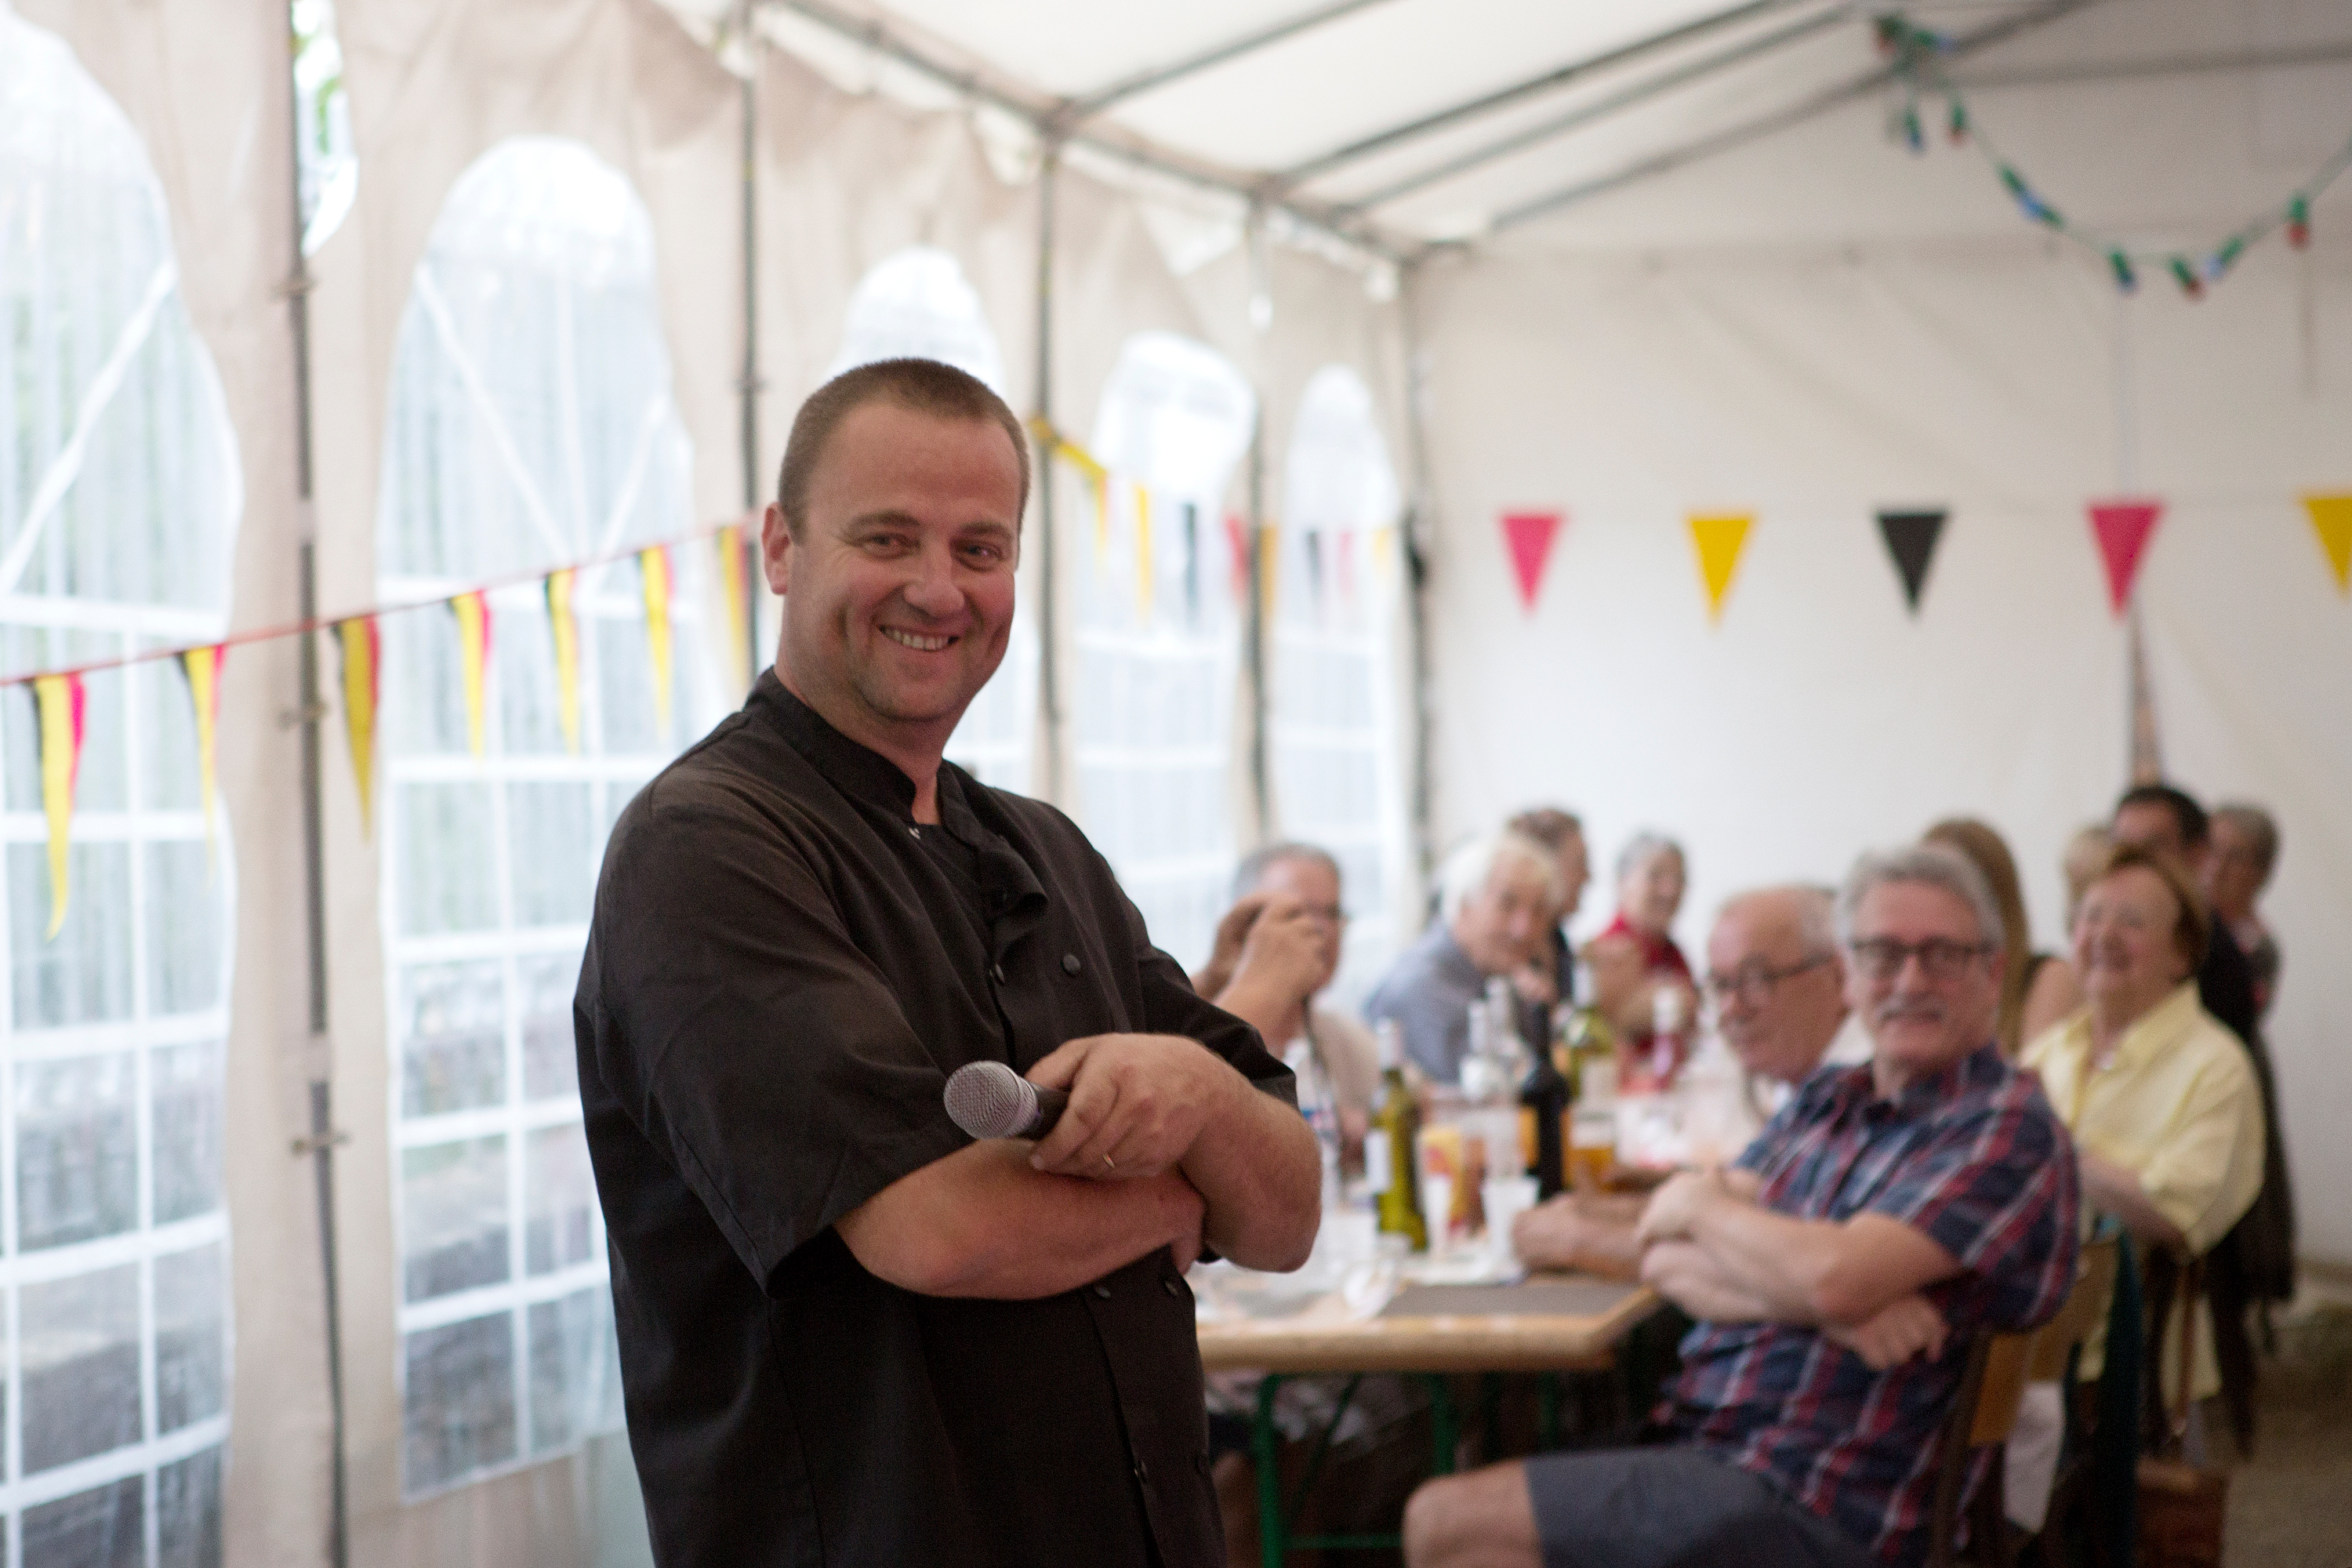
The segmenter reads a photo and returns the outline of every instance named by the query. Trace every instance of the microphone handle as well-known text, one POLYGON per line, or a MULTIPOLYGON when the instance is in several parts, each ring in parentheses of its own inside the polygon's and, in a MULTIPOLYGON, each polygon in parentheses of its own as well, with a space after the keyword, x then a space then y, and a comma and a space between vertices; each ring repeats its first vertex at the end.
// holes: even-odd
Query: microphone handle
POLYGON ((1066 1107, 1069 1098, 1065 1091, 1037 1087, 1034 1090, 1037 1107, 1026 1126, 1013 1136, 1041 1141, 1052 1131, 1066 1107))

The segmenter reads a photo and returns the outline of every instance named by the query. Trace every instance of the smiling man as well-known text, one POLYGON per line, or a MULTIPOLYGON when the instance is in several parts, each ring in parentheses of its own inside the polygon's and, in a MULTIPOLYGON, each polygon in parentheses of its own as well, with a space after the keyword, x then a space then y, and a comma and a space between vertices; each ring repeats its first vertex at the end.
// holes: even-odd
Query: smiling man
POLYGON ((582 1096, 608 1234, 629 1429, 661 1565, 1078 1563, 1182 1568, 1223 1561, 1186 1268, 1207 1247, 1256 1268, 1295 1268, 1310 1247, 1318 1214, 1318 1157, 1283 1070, 1248 1026, 1197 998, 1076 827, 1049 806, 982 786, 941 759, 957 720, 1001 660, 1011 626, 1028 459, 1018 420, 982 383, 930 361, 893 361, 852 370, 818 391, 797 416, 761 538, 767 580, 783 600, 780 656, 744 705, 632 801, 609 842, 575 1006, 582 1096), (998 1059, 1070 1096, 1059 1125, 1041 1142, 970 1140, 944 1114, 942 1085, 957 1067, 998 1059))
POLYGON ((1640 1223, 1643 1279, 1700 1321, 1682 1346, 1683 1370, 1651 1419, 1664 1443, 1635 1448, 1546 1456, 1426 1484, 1406 1510, 1406 1556, 1412 1568, 1662 1568, 1696 1563, 1738 1563, 1745 1568, 1904 1568, 1925 1562, 1938 1426, 1958 1385, 1974 1333, 2032 1327, 2052 1317, 2074 1283, 2078 1195, 2067 1137, 2036 1087, 2002 1058, 1993 1040, 2001 920, 1979 873, 1950 850, 1925 846, 1863 857, 1837 905, 1847 957, 1846 997, 1874 1037, 1869 1065, 1817 1071, 1730 1170, 1679 1175, 1656 1192, 1640 1223))

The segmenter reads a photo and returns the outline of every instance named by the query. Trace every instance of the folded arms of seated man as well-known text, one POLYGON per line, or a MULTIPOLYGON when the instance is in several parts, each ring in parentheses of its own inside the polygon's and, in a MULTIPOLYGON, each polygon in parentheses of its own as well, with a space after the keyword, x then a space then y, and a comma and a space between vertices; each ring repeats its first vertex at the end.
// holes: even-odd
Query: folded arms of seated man
POLYGON ((1865 1212, 1839 1222, 1797 1219, 1757 1205, 1752 1174, 1732 1171, 1695 1173, 1675 1178, 1656 1193, 1641 1223, 1643 1280, 1697 1319, 1717 1321, 1775 1321, 1811 1325, 1854 1349, 1876 1368, 1895 1363, 1919 1350, 1939 1351, 1946 1330, 1940 1316, 1919 1294, 1926 1287, 1961 1272, 1960 1261, 1923 1232, 1886 1215, 1865 1212))

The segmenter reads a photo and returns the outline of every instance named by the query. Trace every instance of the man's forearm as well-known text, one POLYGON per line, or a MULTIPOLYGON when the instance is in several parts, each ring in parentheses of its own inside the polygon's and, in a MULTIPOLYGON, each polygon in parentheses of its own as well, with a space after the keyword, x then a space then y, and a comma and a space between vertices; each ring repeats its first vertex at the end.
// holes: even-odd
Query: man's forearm
POLYGON ((1183 1172, 1208 1205, 1202 1231, 1205 1243, 1231 1261, 1254 1268, 1282 1272, 1301 1266, 1311 1248, 1320 1216, 1320 1161, 1313 1132, 1295 1110, 1255 1089, 1235 1073, 1240 1091, 1230 1111, 1207 1124, 1181 1162, 1183 1172))
POLYGON ((1695 1319, 1717 1322, 1783 1321, 1784 1315, 1755 1293, 1729 1278, 1717 1260, 1701 1247, 1687 1241, 1669 1241, 1653 1245, 1641 1258, 1641 1279, 1695 1319))
POLYGON ((1727 1194, 1698 1205, 1687 1237, 1707 1252, 1731 1286, 1765 1305, 1775 1321, 1822 1325, 1854 1325, 1864 1321, 1898 1298, 1958 1271, 1958 1263, 1922 1233, 1885 1216, 1864 1214, 1843 1222, 1801 1220, 1727 1194))
POLYGON ((863 1267, 892 1283, 927 1296, 1034 1300, 1077 1288, 1172 1242, 1189 1262, 1202 1232, 1202 1199, 1179 1172, 1132 1181, 1095 1181, 1036 1172, 1029 1164, 1030 1144, 999 1140, 980 1142, 908 1174, 836 1223, 838 1231, 863 1267))

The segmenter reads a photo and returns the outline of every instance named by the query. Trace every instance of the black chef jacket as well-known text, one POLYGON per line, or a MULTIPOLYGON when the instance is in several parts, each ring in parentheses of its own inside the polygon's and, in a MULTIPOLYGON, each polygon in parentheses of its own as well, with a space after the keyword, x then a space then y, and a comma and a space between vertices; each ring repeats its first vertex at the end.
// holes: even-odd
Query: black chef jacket
POLYGON ((938 826, 912 822, 913 784, 897 766, 832 729, 767 673, 741 710, 652 782, 619 817, 606 852, 574 1009, 587 1135, 606 1219, 630 1436, 662 1566, 1066 1564, 1180 1568, 1223 1563, 1191 1295, 1166 1247, 1065 1295, 1024 1302, 928 1298, 889 1285, 861 1268, 832 1226, 887 1185, 970 1142, 944 1115, 941 1086, 955 1067, 985 1058, 1024 1069, 1068 1039, 1118 1030, 1195 1037, 1266 1090, 1296 1102, 1291 1079, 1247 1026, 1197 997, 1076 826, 1053 808, 940 769, 938 826))

